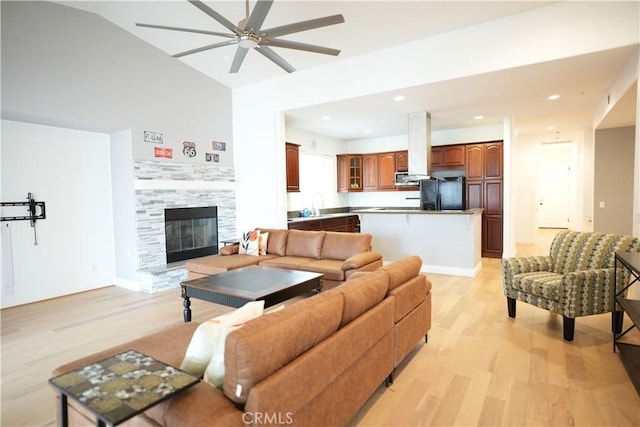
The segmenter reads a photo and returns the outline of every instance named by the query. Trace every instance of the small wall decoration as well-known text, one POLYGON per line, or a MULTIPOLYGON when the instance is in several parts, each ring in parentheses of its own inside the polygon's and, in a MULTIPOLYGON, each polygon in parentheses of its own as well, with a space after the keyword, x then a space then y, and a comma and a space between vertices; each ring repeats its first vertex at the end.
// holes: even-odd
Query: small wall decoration
POLYGON ((158 132, 146 131, 144 131, 144 141, 147 142, 162 144, 163 142, 163 134, 158 132))
POLYGON ((212 149, 218 151, 226 151, 226 143, 224 142, 212 141, 212 149))
POLYGON ((205 153, 205 160, 208 162, 214 162, 219 163, 219 154, 211 153, 205 153))
POLYGON ((157 158, 163 158, 172 159, 173 157, 173 152, 172 148, 167 148, 155 147, 154 150, 154 156, 157 158))
POLYGON ((183 144, 183 155, 192 158, 196 156, 196 145, 194 142, 188 141, 184 141, 183 144))

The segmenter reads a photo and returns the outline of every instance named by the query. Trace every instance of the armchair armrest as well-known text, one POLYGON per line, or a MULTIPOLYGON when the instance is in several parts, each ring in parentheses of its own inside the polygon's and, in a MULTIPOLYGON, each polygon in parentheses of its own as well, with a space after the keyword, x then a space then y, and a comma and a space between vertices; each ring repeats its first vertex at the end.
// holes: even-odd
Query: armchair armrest
POLYGON ((504 293, 507 297, 515 298, 514 292, 512 289, 513 277, 518 274, 541 271, 551 271, 552 259, 550 256, 528 256, 524 257, 518 257, 506 258, 502 260, 502 269, 504 293))
POLYGON ((343 263, 341 269, 345 271, 353 269, 357 269, 361 267, 376 261, 382 259, 382 254, 375 252, 367 251, 369 252, 362 252, 354 255, 346 259, 343 263))
MULTIPOLYGON (((604 268, 600 269, 581 270, 564 274, 562 280, 562 300, 560 306, 563 315, 574 318, 580 316, 610 312, 614 310, 613 298, 615 277, 614 268, 604 268)), ((620 290, 628 280, 627 272, 622 269, 618 269, 618 284, 620 290)))

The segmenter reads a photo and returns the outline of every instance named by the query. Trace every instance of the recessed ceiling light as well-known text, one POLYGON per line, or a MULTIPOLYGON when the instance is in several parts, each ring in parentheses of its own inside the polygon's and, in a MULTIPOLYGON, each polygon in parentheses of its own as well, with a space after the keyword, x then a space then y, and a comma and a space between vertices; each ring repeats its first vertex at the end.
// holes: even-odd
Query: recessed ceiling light
POLYGON ((394 100, 398 102, 403 101, 406 99, 405 96, 401 95, 398 95, 394 97, 394 100))
POLYGON ((365 128, 364 133, 370 133, 373 131, 370 129, 366 129, 365 128))
POLYGON ((548 100, 556 100, 560 98, 560 95, 555 94, 548 96, 548 100))
POLYGON ((555 128, 555 126, 548 126, 547 125, 546 130, 554 130, 555 128))
POLYGON ((475 121, 476 120, 480 120, 484 119, 484 116, 482 115, 478 115, 474 116, 475 121))
POLYGON ((322 118, 324 120, 331 120, 331 116, 329 115, 323 115, 322 118))

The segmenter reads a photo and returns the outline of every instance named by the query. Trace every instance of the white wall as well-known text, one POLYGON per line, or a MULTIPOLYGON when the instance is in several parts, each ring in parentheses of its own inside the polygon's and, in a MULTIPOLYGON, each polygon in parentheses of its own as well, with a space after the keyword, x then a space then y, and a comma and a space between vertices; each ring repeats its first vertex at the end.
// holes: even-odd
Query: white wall
MULTIPOLYGON (((3 274, 2 291, 2 308, 113 284, 115 273, 112 210, 109 136, 105 134, 51 127, 3 120, 1 145, 2 157, 2 181, 1 198, 3 202, 26 201, 27 192, 33 192, 37 201, 44 201, 46 205, 46 219, 37 221, 36 226, 38 245, 34 247, 34 234, 29 221, 2 222, 2 270, 13 271, 12 279, 3 274)), ((25 215, 26 208, 2 207, 2 216, 25 215)))
POLYGON ((342 61, 233 90, 234 136, 237 174, 253 184, 238 191, 238 227, 250 227, 258 220, 271 226, 285 226, 286 202, 278 203, 284 196, 284 141, 277 137, 282 131, 277 129, 277 112, 311 105, 487 72, 500 70, 638 43, 638 5, 633 3, 618 3, 616 9, 605 3, 561 2, 496 21, 470 27, 342 61), (251 209, 256 205, 275 207, 266 211, 251 209), (268 182, 259 179, 265 175, 276 178, 268 182), (402 78, 398 78, 398 64, 402 64, 402 78), (254 164, 264 164, 265 168, 256 171, 254 164))

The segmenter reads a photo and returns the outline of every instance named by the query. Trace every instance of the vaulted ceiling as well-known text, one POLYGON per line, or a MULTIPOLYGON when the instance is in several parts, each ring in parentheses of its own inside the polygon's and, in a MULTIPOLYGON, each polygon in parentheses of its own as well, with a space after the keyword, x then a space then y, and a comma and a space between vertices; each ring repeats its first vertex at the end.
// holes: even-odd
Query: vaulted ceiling
MULTIPOLYGON (((341 139, 355 139, 406 133, 406 115, 413 111, 432 111, 434 130, 502 123, 504 116, 516 117, 520 134, 566 131, 589 128, 592 124, 592 113, 620 72, 637 50, 637 45, 521 68, 475 76, 305 108, 287 112, 287 125, 341 139), (547 100, 547 95, 562 92, 557 102, 547 100), (406 97, 402 102, 392 101, 397 94, 406 97), (479 115, 485 116, 481 120, 473 118, 479 115), (553 131, 545 130, 552 125, 553 131)), ((556 2, 524 1, 486 2, 425 1, 350 1, 276 0, 267 15, 263 29, 336 14, 344 15, 345 23, 284 36, 288 40, 341 49, 338 57, 281 48, 272 48, 298 70, 304 70, 402 44, 547 6, 556 2)), ((88 1, 56 2, 97 14, 171 55, 225 40, 217 36, 139 27, 135 23, 143 23, 229 33, 221 24, 187 1, 88 1)), ((238 45, 230 45, 176 58, 225 85, 234 88, 285 75, 285 71, 255 51, 249 51, 239 73, 228 73, 238 45)), ((247 2, 238 0, 206 1, 205 4, 235 24, 246 17, 247 2)), ((623 108, 616 109, 615 123, 633 124, 635 120, 635 95, 623 108)), ((248 5, 250 11, 256 3, 252 1, 248 5)))

